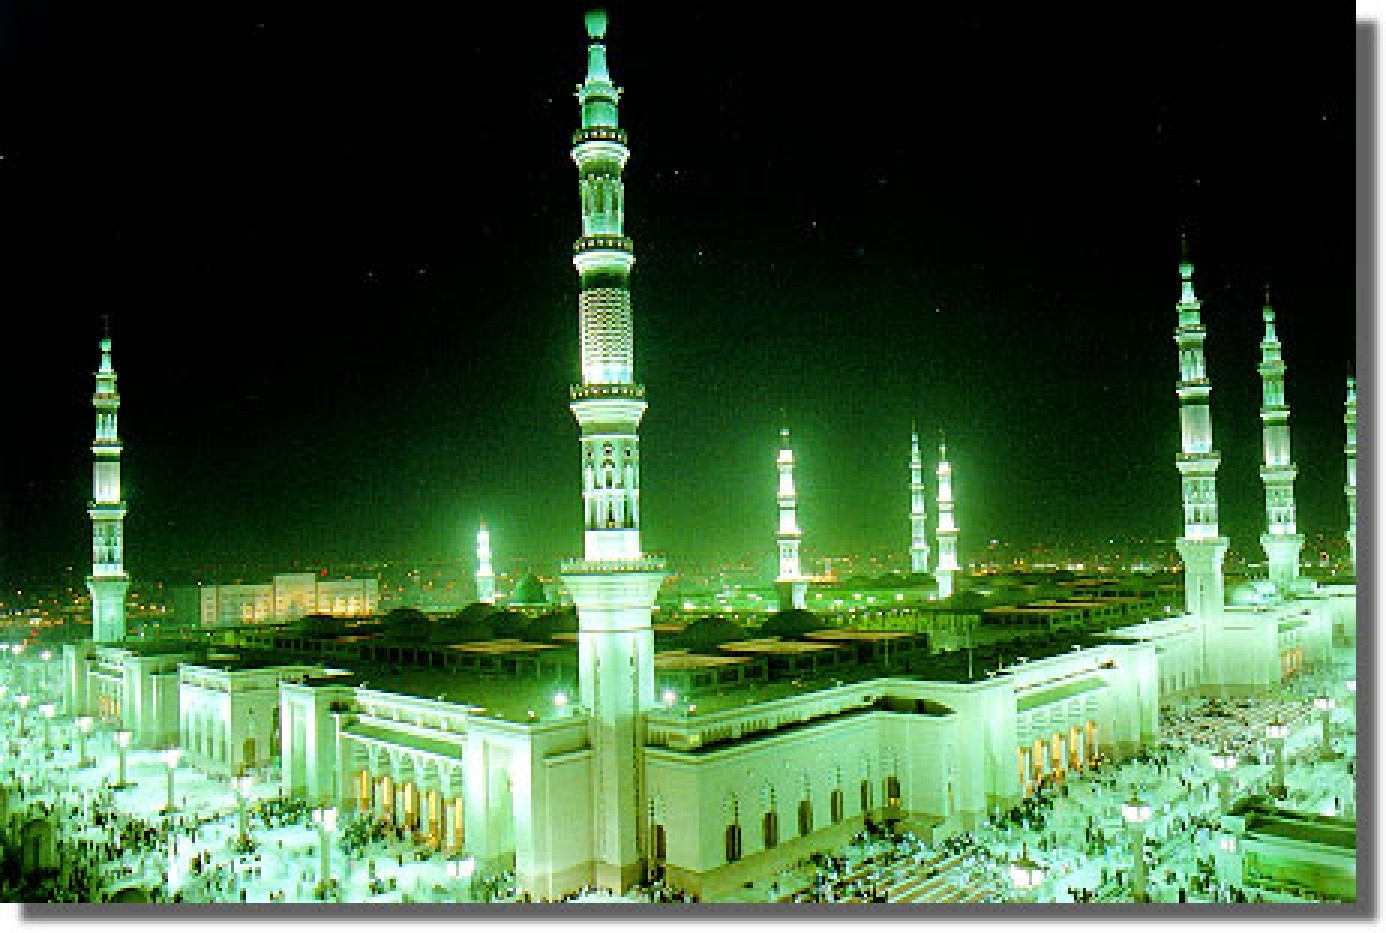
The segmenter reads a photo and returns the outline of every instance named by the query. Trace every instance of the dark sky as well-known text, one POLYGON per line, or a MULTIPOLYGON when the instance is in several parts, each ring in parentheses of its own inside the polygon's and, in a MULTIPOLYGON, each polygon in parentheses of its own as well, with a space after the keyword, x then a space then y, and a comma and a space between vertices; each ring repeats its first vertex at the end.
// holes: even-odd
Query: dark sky
MULTIPOLYGON (((806 551, 828 555, 908 546, 908 427, 916 420, 928 446, 946 429, 955 468, 963 557, 990 538, 1018 541, 1180 533, 1175 328, 1180 230, 1187 231, 1206 323, 1224 531, 1250 551, 1262 526, 1257 364, 1262 289, 1269 280, 1287 360, 1301 531, 1343 530, 1342 383, 1355 354, 1353 28, 1345 10, 1258 8, 1256 18, 1213 18, 1204 4, 1033 5, 1023 13, 980 5, 861 3, 826 12, 748 14, 734 4, 611 4, 610 51, 632 153, 626 176, 638 373, 651 403, 642 431, 645 546, 677 563, 770 549, 774 526, 774 452, 782 409, 796 437, 806 551)), ((103 314, 110 315, 122 396, 128 567, 137 578, 179 576, 198 561, 467 554, 479 515, 491 524, 498 553, 545 561, 581 550, 576 437, 566 387, 577 378, 576 171, 568 156, 585 56, 580 6, 521 4, 451 19, 338 13, 310 21, 189 4, 181 12, 31 0, 0 11, 0 299, 7 324, 3 379, 16 441, 4 456, 1 577, 40 578, 89 560, 90 396, 103 314)))

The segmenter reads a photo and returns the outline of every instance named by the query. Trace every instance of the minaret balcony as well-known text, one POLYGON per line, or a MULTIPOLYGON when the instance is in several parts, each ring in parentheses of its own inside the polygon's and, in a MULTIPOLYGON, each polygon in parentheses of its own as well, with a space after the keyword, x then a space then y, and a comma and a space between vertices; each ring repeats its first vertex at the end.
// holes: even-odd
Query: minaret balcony
POLYGON ((636 384, 578 384, 570 386, 570 397, 572 401, 579 401, 608 398, 621 399, 643 399, 645 394, 644 386, 636 384))
POLYGON ((575 255, 591 251, 615 251, 627 253, 633 252, 633 241, 627 236, 616 234, 591 234, 580 237, 575 241, 573 249, 575 255))
POLYGON ((574 146, 587 142, 596 141, 615 142, 623 146, 627 144, 628 139, 626 130, 618 127, 594 126, 579 129, 573 133, 572 142, 574 146))

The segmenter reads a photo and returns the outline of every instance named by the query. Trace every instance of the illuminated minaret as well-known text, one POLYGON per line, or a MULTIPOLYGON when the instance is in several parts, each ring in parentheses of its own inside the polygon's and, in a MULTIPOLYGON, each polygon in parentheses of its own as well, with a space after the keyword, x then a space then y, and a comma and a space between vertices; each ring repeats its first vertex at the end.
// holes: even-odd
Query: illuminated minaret
POLYGON ((940 440, 939 461, 937 468, 938 548, 938 564, 935 571, 939 599, 945 599, 951 596, 954 590, 954 574, 960 569, 957 557, 957 545, 958 529, 955 524, 951 466, 947 459, 946 443, 940 440))
POLYGON ((579 699, 591 722, 593 798, 593 883, 621 891, 643 875, 647 833, 643 768, 643 712, 655 705, 651 613, 665 571, 662 559, 644 557, 641 551, 638 428, 646 406, 643 387, 634 381, 634 350, 629 275, 634 260, 631 241, 623 234, 624 194, 622 175, 629 153, 617 116, 620 91, 611 81, 607 64, 605 11, 593 10, 585 18, 588 41, 586 80, 577 89, 581 120, 570 152, 578 168, 582 232, 574 247, 574 263, 580 279, 579 313, 581 382, 570 389, 571 408, 580 428, 585 558, 564 562, 562 576, 577 609, 579 621, 579 699))
POLYGON ((477 599, 479 603, 495 604, 495 579, 493 570, 490 537, 486 524, 482 520, 477 535, 477 566, 476 579, 477 599))
POLYGON ((1281 353, 1281 345, 1275 330, 1275 318, 1267 289, 1264 310, 1265 334, 1261 343, 1261 360, 1258 370, 1262 378, 1263 399, 1261 411, 1264 457, 1261 473, 1266 497, 1267 531, 1259 538, 1267 556, 1269 580, 1279 586, 1286 586, 1299 577, 1300 559, 1304 536, 1297 533, 1295 496, 1293 485, 1298 471, 1290 456, 1289 410, 1285 392, 1285 365, 1281 353))
POLYGON ((95 434, 91 450, 94 456, 93 477, 93 497, 88 510, 92 523, 93 567, 87 581, 92 600, 93 640, 101 644, 122 642, 125 637, 125 596, 129 586, 129 578, 123 567, 123 521, 127 510, 121 494, 120 467, 121 446, 117 424, 119 398, 112 358, 112 343, 108 334, 100 340, 101 358, 93 401, 95 412, 95 434))
POLYGON ((1344 420, 1346 431, 1346 441, 1344 450, 1346 457, 1346 484, 1344 488, 1347 499, 1348 511, 1348 528, 1346 534, 1349 545, 1352 570, 1356 572, 1356 540, 1357 508, 1356 457, 1357 435, 1356 394, 1355 378, 1350 375, 1347 379, 1347 390, 1344 420))
POLYGON ((781 610, 806 608, 807 579, 801 572, 799 547, 802 534, 797 523, 796 494, 793 475, 793 451, 790 444, 788 427, 781 428, 781 441, 776 463, 778 475, 777 504, 779 517, 777 535, 779 562, 779 574, 775 582, 781 610))
POLYGON ((923 481, 923 465, 917 430, 912 427, 911 440, 910 475, 910 490, 911 498, 910 521, 911 535, 910 554, 912 574, 927 574, 928 568, 929 550, 926 525, 925 488, 923 481))
POLYGON ((1176 388, 1180 403, 1181 451, 1176 463, 1182 479, 1184 533, 1176 542, 1184 564, 1186 611, 1202 619, 1211 619, 1222 612, 1224 596, 1223 559, 1229 540, 1219 535, 1216 472, 1221 459, 1213 444, 1209 404, 1211 386, 1206 374, 1204 347, 1206 335, 1192 281, 1193 265, 1188 259, 1186 241, 1179 269, 1182 281, 1181 297, 1177 305, 1178 323, 1174 336, 1178 347, 1180 377, 1176 388))

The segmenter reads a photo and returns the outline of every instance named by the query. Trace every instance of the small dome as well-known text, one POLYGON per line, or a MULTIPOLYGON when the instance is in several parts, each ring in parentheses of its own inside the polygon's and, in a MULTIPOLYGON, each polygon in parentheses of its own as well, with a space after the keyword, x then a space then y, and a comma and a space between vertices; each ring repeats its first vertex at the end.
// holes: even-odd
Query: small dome
POLYGON ((1275 584, 1267 580, 1254 580, 1241 583, 1234 587, 1229 594, 1228 603, 1233 606, 1262 606, 1276 604, 1280 599, 1275 584))
POLYGON ((527 605, 547 605, 549 601, 545 585, 532 573, 528 573, 516 583, 508 602, 512 604, 527 605))

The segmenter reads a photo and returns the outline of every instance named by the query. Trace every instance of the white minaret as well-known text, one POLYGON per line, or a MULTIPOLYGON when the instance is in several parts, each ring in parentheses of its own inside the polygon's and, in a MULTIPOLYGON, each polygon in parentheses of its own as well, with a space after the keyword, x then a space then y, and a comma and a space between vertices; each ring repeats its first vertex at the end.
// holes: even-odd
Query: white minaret
POLYGON ((1356 570, 1356 550, 1357 498, 1356 463, 1357 427, 1355 377, 1348 375, 1344 420, 1346 431, 1346 441, 1344 450, 1346 457, 1346 484, 1344 488, 1347 499, 1348 511, 1348 528, 1346 534, 1350 550, 1350 557, 1354 574, 1356 570))
POLYGON ((923 479, 923 464, 917 431, 912 425, 910 467, 910 523, 911 533, 910 556, 910 568, 912 574, 928 574, 929 550, 926 523, 925 490, 923 479))
POLYGON ((1289 412, 1285 391, 1286 366, 1281 355, 1281 345, 1275 330, 1275 317, 1267 289, 1264 310, 1265 334, 1261 343, 1261 361, 1258 369, 1262 380, 1263 398, 1261 412, 1264 458, 1261 472, 1266 498, 1267 529, 1260 539, 1268 560, 1268 578, 1278 586, 1286 586, 1299 577, 1303 535, 1297 532, 1295 495, 1293 485, 1298 471, 1290 456, 1289 412))
POLYGON ((477 535, 477 564, 476 579, 477 599, 479 603, 495 604, 495 579, 493 570, 490 537, 486 524, 482 520, 477 535))
POLYGON ((125 596, 129 586, 129 578, 123 567, 123 520, 127 511, 121 492, 120 469, 121 444, 118 433, 117 418, 119 403, 110 336, 106 335, 100 341, 101 359, 93 402, 96 423, 92 451, 94 456, 93 477, 93 495, 88 511, 92 524, 92 572, 87 581, 92 600, 93 640, 102 644, 122 642, 125 637, 125 596))
POLYGON ((776 463, 778 475, 777 503, 779 516, 777 535, 779 573, 776 583, 780 609, 805 609, 808 580, 801 572, 800 549, 801 532, 797 523, 797 500, 793 474, 794 459, 787 426, 781 430, 781 441, 776 463))
POLYGON ((580 428, 585 558, 563 562, 562 578, 573 598, 579 617, 578 679, 581 704, 591 720, 593 883, 621 891, 643 876, 646 845, 646 814, 643 771, 643 712, 655 705, 651 616, 657 592, 665 575, 663 559, 645 557, 641 552, 638 428, 646 407, 643 387, 634 381, 634 349, 629 275, 634 259, 631 240, 623 234, 624 192, 622 173, 630 151, 617 119, 619 93, 608 73, 605 10, 593 10, 584 18, 589 39, 586 80, 577 89, 581 119, 571 152, 579 173, 581 235, 575 243, 573 261, 580 278, 579 312, 581 381, 570 389, 571 408, 580 428))
POLYGON ((951 465, 947 460, 946 443, 940 440, 939 461, 937 468, 938 552, 938 564, 935 571, 939 599, 946 599, 954 593, 954 574, 960 569, 957 556, 957 545, 958 529, 955 524, 951 465))
POLYGON ((1213 446, 1209 404, 1211 386, 1207 377, 1204 352, 1206 335, 1192 281, 1193 265, 1187 260, 1187 243, 1179 268, 1182 282, 1175 339, 1178 347, 1180 376, 1176 391, 1180 401, 1181 451, 1176 464, 1182 478, 1184 533, 1176 543, 1184 563, 1186 611, 1202 619, 1211 619, 1222 612, 1224 599, 1223 558, 1229 542, 1219 534, 1216 475, 1221 458, 1213 446))

